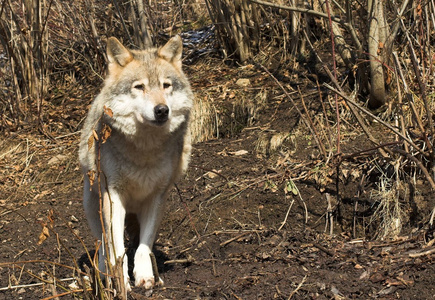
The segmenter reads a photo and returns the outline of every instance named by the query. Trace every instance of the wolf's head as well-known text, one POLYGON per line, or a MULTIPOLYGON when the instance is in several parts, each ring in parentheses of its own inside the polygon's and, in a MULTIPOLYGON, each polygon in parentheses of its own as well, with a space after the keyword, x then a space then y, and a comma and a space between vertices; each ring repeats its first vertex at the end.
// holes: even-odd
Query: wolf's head
POLYGON ((187 121, 193 98, 189 83, 181 68, 182 42, 180 36, 172 37, 162 48, 154 48, 140 51, 127 49, 114 37, 109 38, 107 44, 107 54, 109 63, 107 76, 102 94, 106 100, 105 104, 113 113, 111 120, 112 126, 128 134, 136 134, 141 128, 158 127, 173 133, 183 122, 187 121))

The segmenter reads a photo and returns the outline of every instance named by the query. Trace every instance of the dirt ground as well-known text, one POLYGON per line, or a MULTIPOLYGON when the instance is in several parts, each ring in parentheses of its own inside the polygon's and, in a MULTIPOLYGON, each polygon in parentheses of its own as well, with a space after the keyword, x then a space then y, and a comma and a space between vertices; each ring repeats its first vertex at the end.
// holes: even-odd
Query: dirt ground
MULTIPOLYGON (((186 69, 199 99, 216 98, 216 114, 237 116, 237 108, 234 104, 238 98, 253 99, 261 92, 267 91, 267 96, 249 124, 226 124, 218 137, 194 144, 191 164, 186 177, 177 184, 168 200, 166 212, 154 249, 163 286, 155 288, 151 295, 135 287, 128 299, 226 299, 435 299, 435 257, 433 232, 426 227, 427 217, 435 204, 424 182, 417 180, 419 203, 405 206, 413 212, 394 240, 376 239, 374 227, 371 192, 377 183, 361 177, 368 172, 363 166, 374 157, 351 159, 343 163, 338 187, 341 200, 338 204, 334 170, 323 163, 315 142, 292 105, 267 75, 262 72, 216 64, 211 76, 193 75, 198 67, 191 66, 186 69), (250 78, 251 86, 245 87, 236 84, 236 79, 250 78), (281 143, 274 143, 283 135, 281 143)), ((58 107, 53 107, 47 127, 50 137, 34 130, 25 129, 5 135, 0 144, 0 299, 49 299, 55 294, 61 299, 81 298, 74 278, 85 263, 88 251, 94 251, 96 246, 88 227, 82 207, 82 180, 77 161, 79 129, 92 93, 85 97, 65 99, 58 107)), ((292 77, 286 84, 292 85, 299 80, 306 104, 314 116, 322 109, 313 82, 292 77)), ((369 148, 364 135, 350 130, 343 142, 343 153, 353 153, 369 148)))

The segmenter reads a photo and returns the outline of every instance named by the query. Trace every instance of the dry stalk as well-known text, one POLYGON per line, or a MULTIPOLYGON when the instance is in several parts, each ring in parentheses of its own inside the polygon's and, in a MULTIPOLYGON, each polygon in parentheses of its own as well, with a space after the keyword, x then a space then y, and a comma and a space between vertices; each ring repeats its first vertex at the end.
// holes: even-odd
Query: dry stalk
POLYGON ((337 205, 333 205, 332 202, 331 195, 328 193, 326 193, 327 206, 327 210, 325 214, 326 218, 325 227, 325 231, 324 229, 325 233, 329 224, 329 234, 331 235, 333 234, 334 222, 334 213, 336 206, 337 205))
POLYGON ((293 198, 292 200, 287 211, 284 219, 281 224, 281 225, 278 229, 279 232, 284 226, 287 222, 288 217, 290 212, 295 200, 293 198))

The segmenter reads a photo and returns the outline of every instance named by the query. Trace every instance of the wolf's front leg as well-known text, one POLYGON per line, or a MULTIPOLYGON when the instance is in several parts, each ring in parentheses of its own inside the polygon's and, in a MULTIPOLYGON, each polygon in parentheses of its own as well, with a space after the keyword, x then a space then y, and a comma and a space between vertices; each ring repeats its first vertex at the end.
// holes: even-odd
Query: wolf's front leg
MULTIPOLYGON (((151 289, 156 284, 150 255, 152 251, 152 248, 157 230, 159 226, 164 209, 164 197, 159 197, 151 201, 144 204, 140 213, 138 213, 138 218, 140 225, 140 240, 138 248, 135 255, 134 268, 135 286, 145 287, 145 289, 151 289)), ((162 284, 163 282, 160 278, 158 283, 162 284)))
MULTIPOLYGON (((125 252, 124 239, 124 231, 126 211, 123 205, 119 194, 114 189, 109 189, 109 192, 104 193, 103 213, 103 217, 105 224, 105 232, 108 242, 109 260, 111 265, 115 267, 116 261, 120 258, 122 258, 123 277, 126 290, 131 290, 129 282, 128 271, 128 265, 127 256, 125 252)), ((106 250, 104 244, 100 247, 104 247, 103 251, 106 250)))

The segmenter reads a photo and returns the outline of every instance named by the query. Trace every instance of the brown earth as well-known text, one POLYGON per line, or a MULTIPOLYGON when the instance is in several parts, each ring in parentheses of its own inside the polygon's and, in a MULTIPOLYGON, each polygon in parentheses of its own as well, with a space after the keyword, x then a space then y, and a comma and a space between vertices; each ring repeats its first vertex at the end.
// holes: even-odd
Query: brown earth
MULTIPOLYGON (((219 137, 195 144, 188 173, 171 195, 155 247, 159 272, 165 284, 154 289, 151 299, 435 299, 434 236, 425 225, 429 214, 435 203, 426 184, 418 179, 410 192, 401 199, 406 215, 401 232, 392 239, 379 239, 378 227, 382 220, 374 218, 377 206, 372 196, 379 173, 368 163, 378 159, 378 154, 351 157, 341 164, 338 191, 341 200, 337 202, 336 170, 333 157, 325 165, 315 141, 291 103, 268 75, 255 68, 231 68, 217 63, 203 71, 197 66, 186 67, 198 99, 213 99, 213 106, 222 123, 219 137), (261 92, 266 95, 253 114, 247 115, 249 101, 254 101, 261 92), (238 78, 249 78, 251 86, 243 87, 236 84, 238 78), (332 219, 333 229, 327 221, 332 219)), ((95 242, 90 233, 81 204, 82 180, 77 161, 78 130, 92 95, 84 97, 71 97, 51 107, 44 135, 30 129, 8 133, 0 143, 0 299, 40 299, 59 294, 59 299, 71 299, 82 295, 73 284, 77 271, 86 263, 86 250, 95 251, 95 242)), ((308 79, 310 74, 291 75, 275 74, 286 86, 295 90, 300 86, 304 100, 313 118, 321 114, 322 105, 314 83, 308 79)), ((347 122, 344 127, 342 152, 350 154, 372 147, 358 130, 347 122)), ((128 299, 145 299, 145 291, 135 287, 128 299)), ((379 159, 379 166, 388 172, 388 163, 379 159)), ((294 98, 302 111, 301 97, 293 93, 294 98)), ((387 135, 380 128, 375 130, 379 137, 387 135)), ((329 106, 325 93, 324 104, 329 106)))

